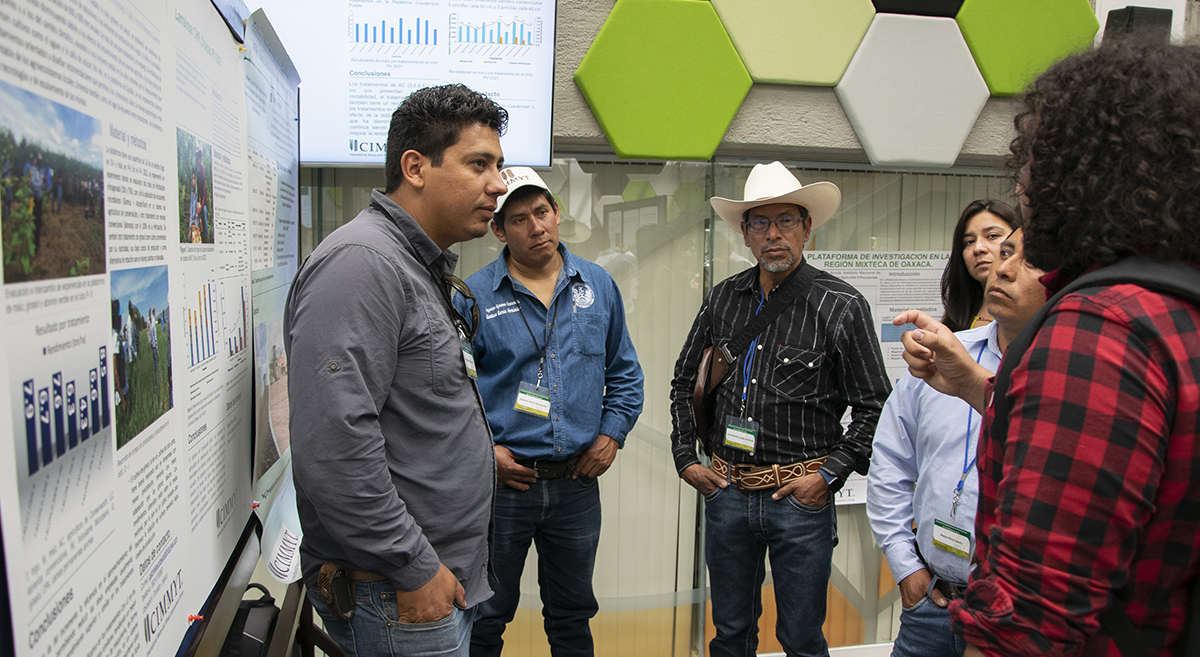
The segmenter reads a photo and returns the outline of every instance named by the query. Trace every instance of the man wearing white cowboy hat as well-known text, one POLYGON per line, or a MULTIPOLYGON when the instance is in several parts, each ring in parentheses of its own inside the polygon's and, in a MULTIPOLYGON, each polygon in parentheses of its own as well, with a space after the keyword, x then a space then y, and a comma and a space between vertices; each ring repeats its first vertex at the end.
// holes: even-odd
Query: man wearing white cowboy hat
POLYGON ((711 657, 755 655, 765 556, 769 549, 777 608, 776 635, 788 656, 828 654, 822 631, 833 547, 836 543, 836 518, 831 496, 852 472, 866 473, 875 426, 890 389, 869 307, 860 293, 848 284, 806 263, 802 250, 813 229, 830 219, 840 203, 840 189, 826 181, 803 186, 783 164, 756 164, 746 182, 744 200, 713 198, 710 202, 719 216, 742 235, 758 264, 717 284, 703 304, 676 363, 671 395, 673 457, 680 476, 706 497, 706 560, 709 567, 715 635, 710 644, 711 657), (692 396, 704 350, 711 346, 715 358, 729 365, 727 373, 711 390, 702 408, 696 408, 692 396), (711 466, 702 465, 695 451, 698 444, 713 456, 711 466), (848 429, 843 430, 841 420, 848 406, 854 410, 848 429), (703 436, 697 426, 697 416, 710 427, 703 436))
POLYGON ((498 483, 494 506, 491 585, 495 596, 482 604, 472 630, 471 657, 500 657, 505 626, 513 619, 519 600, 521 574, 531 542, 536 542, 545 627, 554 656, 592 656, 593 646, 589 622, 599 609, 591 584, 602 520, 597 478, 610 467, 643 408, 643 376, 626 325, 621 295, 611 276, 602 267, 571 254, 559 238, 560 213, 553 195, 537 173, 527 167, 512 167, 499 172, 509 191, 499 198, 491 227, 505 247, 499 257, 467 280, 476 300, 456 297, 456 305, 465 315, 471 303, 478 304, 479 327, 472 344, 480 392, 494 436, 498 483))

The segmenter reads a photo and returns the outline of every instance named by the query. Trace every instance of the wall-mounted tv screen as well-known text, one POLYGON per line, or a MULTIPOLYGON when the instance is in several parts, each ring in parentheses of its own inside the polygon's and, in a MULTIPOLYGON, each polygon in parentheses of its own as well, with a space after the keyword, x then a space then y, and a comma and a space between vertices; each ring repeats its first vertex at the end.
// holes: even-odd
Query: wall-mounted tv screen
POLYGON ((403 99, 416 88, 458 82, 487 95, 509 110, 509 127, 501 142, 507 164, 546 166, 550 165, 556 7, 556 0, 259 0, 300 75, 301 161, 306 164, 383 164, 390 116, 403 99))

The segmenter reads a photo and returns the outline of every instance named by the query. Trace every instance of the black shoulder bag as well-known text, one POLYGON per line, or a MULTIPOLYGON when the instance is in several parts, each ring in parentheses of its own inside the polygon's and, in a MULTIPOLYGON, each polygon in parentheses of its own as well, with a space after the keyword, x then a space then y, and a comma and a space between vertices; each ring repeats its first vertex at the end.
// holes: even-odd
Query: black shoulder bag
MULTIPOLYGON (((1001 367, 995 378, 993 401, 995 412, 990 435, 993 439, 1007 435, 1010 409, 1006 394, 1011 382, 1011 373, 1030 346, 1051 310, 1066 295, 1083 287, 1129 283, 1178 298, 1200 307, 1200 271, 1180 260, 1164 261, 1137 256, 1128 258, 1080 277, 1071 283, 1049 300, 1027 324, 1006 350, 1001 367)), ((1110 604, 1100 615, 1101 625, 1113 640, 1123 657, 1146 657, 1148 652, 1144 642, 1123 606, 1110 595, 1110 604)), ((1200 647, 1200 576, 1189 590, 1189 610, 1176 654, 1183 656, 1200 647)))

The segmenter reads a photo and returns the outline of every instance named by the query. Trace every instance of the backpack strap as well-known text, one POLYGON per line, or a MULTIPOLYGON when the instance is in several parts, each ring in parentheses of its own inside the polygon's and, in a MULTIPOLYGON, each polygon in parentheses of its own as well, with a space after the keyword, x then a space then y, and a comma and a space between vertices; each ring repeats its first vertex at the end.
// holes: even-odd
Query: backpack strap
MULTIPOLYGON (((1133 256, 1081 276, 1053 296, 1027 323, 1021 332, 1006 349, 1000 369, 997 373, 993 390, 994 417, 989 434, 989 440, 1003 440, 1007 434, 1011 409, 1007 395, 1011 382, 1011 374, 1028 349, 1050 313, 1064 296, 1082 288, 1120 284, 1134 284, 1150 290, 1178 298, 1200 307, 1200 271, 1181 260, 1159 260, 1141 256, 1133 256)), ((1147 650, 1139 632, 1113 592, 1109 605, 1100 615, 1101 624, 1117 646, 1123 657, 1146 657, 1147 650)), ((1192 588, 1189 617, 1196 614, 1198 608, 1195 592, 1200 590, 1200 577, 1192 588)), ((1185 626, 1184 639, 1189 633, 1200 630, 1196 622, 1185 626)))

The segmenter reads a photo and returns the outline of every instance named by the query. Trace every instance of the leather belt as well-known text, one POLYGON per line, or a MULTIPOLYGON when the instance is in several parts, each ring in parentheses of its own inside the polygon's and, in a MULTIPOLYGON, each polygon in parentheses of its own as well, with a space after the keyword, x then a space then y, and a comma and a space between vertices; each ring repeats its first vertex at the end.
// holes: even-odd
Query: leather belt
POLYGON ((367 571, 347 569, 346 572, 348 578, 353 581, 379 581, 387 579, 387 578, 381 575, 367 571))
POLYGON ((730 464, 720 457, 713 455, 711 468, 716 474, 733 482, 742 490, 758 490, 778 488, 794 480, 807 475, 816 473, 828 457, 821 457, 785 465, 771 465, 759 466, 744 464, 732 464, 732 475, 729 474, 730 464))
POLYGON ((534 469, 537 473, 537 479, 559 479, 569 477, 573 474, 579 460, 578 454, 565 460, 555 461, 544 459, 514 459, 518 465, 534 469))
POLYGON ((934 586, 949 600, 961 600, 965 595, 966 587, 955 584, 940 577, 939 576, 934 586))

